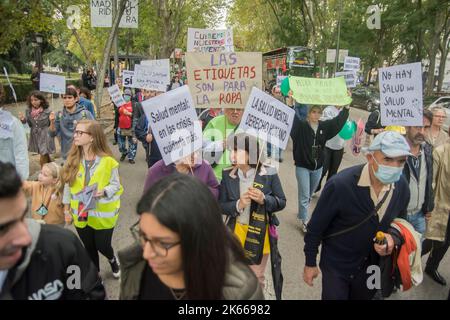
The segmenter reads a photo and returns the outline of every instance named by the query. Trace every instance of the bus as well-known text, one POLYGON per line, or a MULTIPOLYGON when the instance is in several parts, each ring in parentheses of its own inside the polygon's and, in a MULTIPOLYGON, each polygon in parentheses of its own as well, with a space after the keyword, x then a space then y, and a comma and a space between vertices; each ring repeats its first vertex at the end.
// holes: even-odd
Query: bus
POLYGON ((314 50, 303 46, 290 46, 273 50, 263 53, 263 77, 264 89, 269 92, 275 83, 277 76, 285 76, 289 75, 307 77, 313 77, 315 70, 315 63, 314 50))

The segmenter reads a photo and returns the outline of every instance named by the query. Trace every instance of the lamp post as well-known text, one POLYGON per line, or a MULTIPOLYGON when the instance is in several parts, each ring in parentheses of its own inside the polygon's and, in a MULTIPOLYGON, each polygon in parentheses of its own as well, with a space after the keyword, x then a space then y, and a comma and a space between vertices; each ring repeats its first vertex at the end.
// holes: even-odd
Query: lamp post
POLYGON ((39 72, 42 72, 42 63, 41 52, 41 48, 43 41, 43 37, 41 34, 37 33, 35 33, 36 52, 36 62, 39 72))
POLYGON ((66 50, 65 53, 67 58, 66 62, 67 60, 66 66, 67 70, 68 78, 70 78, 70 51, 66 50))

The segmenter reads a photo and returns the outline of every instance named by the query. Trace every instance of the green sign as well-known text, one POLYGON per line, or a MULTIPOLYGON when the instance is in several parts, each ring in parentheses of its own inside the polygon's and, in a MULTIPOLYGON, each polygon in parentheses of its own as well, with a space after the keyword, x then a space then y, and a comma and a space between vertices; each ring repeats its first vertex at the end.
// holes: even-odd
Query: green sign
POLYGON ((336 106, 349 105, 352 100, 348 94, 345 80, 343 77, 335 78, 323 79, 309 78, 290 76, 289 81, 290 88, 293 93, 293 98, 299 103, 313 105, 334 105, 336 106))

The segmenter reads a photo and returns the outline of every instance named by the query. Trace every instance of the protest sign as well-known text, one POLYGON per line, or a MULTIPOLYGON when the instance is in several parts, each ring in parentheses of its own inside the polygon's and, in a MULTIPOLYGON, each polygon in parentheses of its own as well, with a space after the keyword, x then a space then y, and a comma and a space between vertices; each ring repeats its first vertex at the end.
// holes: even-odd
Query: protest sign
POLYGON ((289 83, 290 87, 293 92, 293 97, 298 103, 316 105, 330 105, 341 106, 350 104, 352 100, 348 94, 345 79, 342 77, 326 79, 321 79, 289 76, 289 83))
POLYGON ((6 77, 9 85, 12 92, 13 97, 16 103, 17 103, 17 98, 15 90, 9 78, 8 72, 7 71, 5 67, 3 67, 3 70, 6 77))
POLYGON ((122 73, 122 83, 123 87, 131 88, 135 88, 133 81, 134 75, 134 71, 128 70, 123 70, 122 73))
POLYGON ((119 107, 126 103, 126 102, 124 99, 121 91, 117 84, 115 85, 107 88, 110 95, 111 99, 116 106, 119 107))
POLYGON ((59 94, 65 94, 66 88, 66 81, 64 76, 53 75, 53 74, 40 73, 40 89, 38 89, 42 92, 54 93, 59 94))
POLYGON ((276 80, 276 84, 277 86, 281 86, 282 81, 288 77, 286 76, 277 76, 276 80))
POLYGON ((335 77, 344 77, 344 78, 346 82, 347 88, 353 88, 356 86, 357 76, 355 71, 344 71, 342 72, 336 72, 335 77))
MULTIPOLYGON (((99 27, 108 28, 112 27, 113 8, 112 4, 112 0, 91 0, 90 3, 91 27, 99 27)), ((119 28, 138 28, 138 0, 126 0, 125 8, 119 24, 119 28)))
POLYGON ((259 89, 254 87, 252 90, 239 126, 239 129, 245 131, 246 133, 256 137, 280 148, 286 149, 295 115, 295 111, 271 96, 259 89))
POLYGON ((344 62, 344 71, 359 71, 360 69, 360 58, 356 57, 352 57, 346 56, 344 62))
POLYGON ((216 53, 208 54, 187 52, 186 57, 187 75, 190 90, 197 108, 238 108, 243 109, 253 87, 262 88, 262 57, 261 53, 248 53, 244 52, 232 53, 216 53))
POLYGON ((164 163, 168 165, 190 155, 202 147, 202 136, 201 125, 197 120, 197 116, 191 95, 187 86, 183 86, 166 93, 150 99, 142 101, 142 105, 147 118, 151 131, 161 153, 164 163))
POLYGON ((202 52, 206 53, 221 52, 234 52, 233 39, 233 33, 232 29, 217 30, 203 29, 192 28, 188 28, 188 32, 187 49, 188 52, 202 52))
MULTIPOLYGON (((336 55, 336 49, 327 49, 326 62, 327 63, 335 63, 336 55)), ((345 57, 348 56, 348 50, 340 49, 339 52, 339 63, 344 63, 345 57)))
POLYGON ((392 125, 409 126, 422 126, 423 124, 422 74, 421 63, 414 63, 395 66, 379 69, 380 100, 381 114, 381 124, 384 126, 392 125))
POLYGON ((160 60, 148 60, 142 61, 140 65, 135 65, 134 76, 133 81, 135 88, 141 88, 165 92, 170 82, 170 64, 169 59, 162 59, 160 60))

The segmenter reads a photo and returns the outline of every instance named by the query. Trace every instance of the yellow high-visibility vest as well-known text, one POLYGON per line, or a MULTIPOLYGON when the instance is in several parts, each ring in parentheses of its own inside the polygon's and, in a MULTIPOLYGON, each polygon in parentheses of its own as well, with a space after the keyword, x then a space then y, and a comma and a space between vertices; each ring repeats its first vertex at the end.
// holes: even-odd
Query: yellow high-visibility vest
MULTIPOLYGON (((89 210, 87 221, 78 221, 78 215, 79 201, 72 198, 70 203, 74 224, 77 228, 85 228, 87 225, 97 230, 111 229, 115 226, 119 215, 120 203, 120 196, 123 192, 122 184, 119 191, 110 198, 103 197, 98 200, 94 210, 89 210)), ((118 162, 111 157, 107 156, 106 157, 102 157, 92 176, 90 177, 89 186, 97 183, 97 190, 103 190, 109 183, 112 170, 118 167, 118 162)), ((70 187, 71 196, 72 195, 76 194, 84 189, 85 177, 85 170, 84 165, 80 164, 78 173, 74 182, 70 187)))

